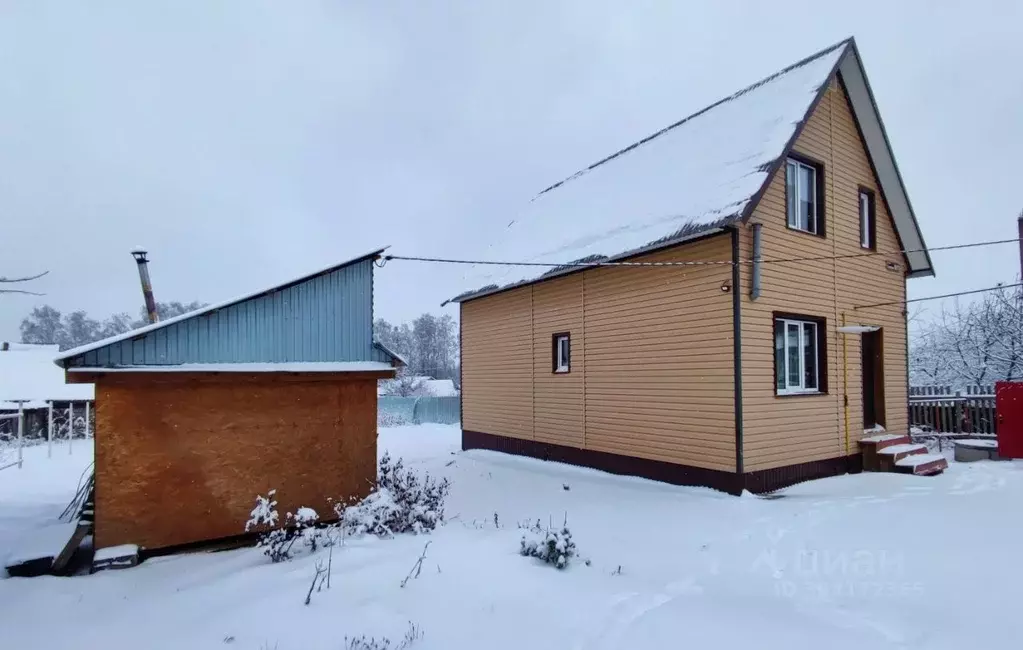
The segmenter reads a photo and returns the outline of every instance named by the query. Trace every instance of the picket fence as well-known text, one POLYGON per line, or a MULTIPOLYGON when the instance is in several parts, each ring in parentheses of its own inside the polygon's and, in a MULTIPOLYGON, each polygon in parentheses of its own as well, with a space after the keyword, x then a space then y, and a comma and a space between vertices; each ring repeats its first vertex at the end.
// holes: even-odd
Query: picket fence
POLYGON ((994 386, 969 386, 961 390, 954 390, 948 386, 919 386, 910 388, 909 403, 910 425, 923 431, 946 434, 995 435, 997 431, 997 423, 994 386))

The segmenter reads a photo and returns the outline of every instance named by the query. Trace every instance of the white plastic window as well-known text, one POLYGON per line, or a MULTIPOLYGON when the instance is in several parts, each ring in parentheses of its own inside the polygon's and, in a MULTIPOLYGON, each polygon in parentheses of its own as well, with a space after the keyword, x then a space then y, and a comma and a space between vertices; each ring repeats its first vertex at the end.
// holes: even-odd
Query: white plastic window
POLYGON ((557 335, 555 343, 555 358, 554 371, 560 373, 567 373, 570 369, 570 339, 568 335, 557 335))
POLYGON ((874 245, 873 238, 874 228, 873 224, 874 214, 871 195, 861 191, 859 195, 860 228, 861 230, 861 247, 865 249, 873 249, 874 245))
POLYGON ((775 319, 775 344, 776 386, 777 394, 800 394, 820 392, 819 375, 819 330, 817 322, 786 319, 775 319))
POLYGON ((817 168, 793 159, 788 159, 786 167, 786 180, 788 225, 792 228, 814 234, 818 233, 819 222, 817 188, 817 168))

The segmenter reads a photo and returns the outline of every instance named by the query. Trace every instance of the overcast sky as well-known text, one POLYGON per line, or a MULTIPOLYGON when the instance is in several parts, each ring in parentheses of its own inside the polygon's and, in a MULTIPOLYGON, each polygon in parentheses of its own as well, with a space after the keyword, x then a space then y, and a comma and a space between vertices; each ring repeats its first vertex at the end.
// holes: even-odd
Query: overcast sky
MULTIPOLYGON (((855 36, 924 236, 930 246, 1015 236, 1015 217, 1023 206, 1023 2, 939 2, 776 3, 579 1, 426 3, 264 2, 57 2, 0 0, 0 276, 50 272, 31 286, 45 297, 0 295, 0 339, 17 339, 20 319, 36 304, 49 303, 62 310, 86 309, 95 317, 139 309, 141 298, 131 247, 148 247, 156 299, 213 302, 275 284, 387 244, 396 253, 463 257, 483 250, 494 227, 549 183, 750 83, 847 36, 855 36)), ((376 272, 376 315, 399 321, 432 309, 462 288, 461 270, 394 261, 376 272)), ((1010 282, 1018 271, 1017 247, 1005 245, 966 252, 933 253, 938 278, 910 281, 910 296, 923 296, 1010 282)))

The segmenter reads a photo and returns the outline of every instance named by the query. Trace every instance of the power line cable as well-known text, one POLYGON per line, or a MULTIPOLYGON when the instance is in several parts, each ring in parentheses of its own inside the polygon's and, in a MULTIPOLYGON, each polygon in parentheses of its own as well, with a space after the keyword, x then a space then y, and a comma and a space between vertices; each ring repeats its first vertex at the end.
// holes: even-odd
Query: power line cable
MULTIPOLYGON (((503 266, 561 268, 632 267, 665 267, 715 265, 730 265, 737 263, 730 260, 697 260, 654 262, 606 261, 543 262, 515 261, 475 260, 453 258, 394 255, 384 255, 381 259, 385 262, 391 260, 454 264, 467 264, 489 266, 503 266)), ((840 255, 765 259, 754 260, 750 259, 739 259, 738 264, 752 264, 756 261, 763 263, 793 263, 817 261, 825 261, 871 257, 882 255, 905 254, 954 250, 1019 242, 1019 238, 925 248, 890 251, 873 251, 840 255)))
POLYGON ((897 305, 961 296, 1023 286, 1023 282, 1013 284, 1001 284, 994 287, 972 290, 928 297, 911 299, 900 301, 893 301, 852 307, 855 310, 886 306, 897 305))

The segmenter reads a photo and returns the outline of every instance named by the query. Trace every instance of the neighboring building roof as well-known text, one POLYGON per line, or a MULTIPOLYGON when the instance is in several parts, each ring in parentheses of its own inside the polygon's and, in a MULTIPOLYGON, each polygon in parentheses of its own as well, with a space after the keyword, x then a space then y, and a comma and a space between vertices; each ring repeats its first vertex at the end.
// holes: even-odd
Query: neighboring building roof
POLYGON ((175 367, 198 364, 265 364, 379 362, 391 366, 404 364, 403 360, 372 340, 372 263, 385 249, 381 248, 361 256, 262 290, 215 304, 163 321, 60 353, 54 361, 64 368, 87 368, 99 371, 130 368, 175 367))
MULTIPOLYGON (((903 247, 909 251, 925 247, 852 38, 808 57, 581 170, 542 191, 501 233, 501 241, 491 248, 491 260, 552 264, 569 262, 561 268, 487 266, 475 267, 466 275, 466 283, 479 287, 456 296, 452 301, 466 300, 579 270, 571 264, 609 262, 681 243, 748 219, 774 172, 778 169, 835 74, 840 72, 903 247)), ((907 254, 910 275, 933 275, 932 263, 926 252, 907 254)))
MULTIPOLYGON (((420 396, 445 397, 458 396, 459 394, 452 379, 434 379, 428 376, 413 376, 404 378, 408 386, 415 387, 410 396, 420 396)), ((378 386, 378 396, 391 396, 397 380, 384 380, 378 386)))
POLYGON ((453 380, 449 379, 429 379, 424 382, 423 389, 425 394, 438 397, 449 397, 459 395, 458 391, 455 387, 453 380))
MULTIPOLYGON (((94 399, 94 386, 90 384, 66 384, 63 371, 53 366, 52 359, 59 351, 58 345, 43 345, 11 343, 9 350, 0 350, 0 402, 12 402, 16 400, 29 400, 32 404, 26 404, 25 408, 43 408, 47 400, 58 401, 85 401, 94 399)), ((5 404, 0 409, 16 409, 17 405, 5 404)))

